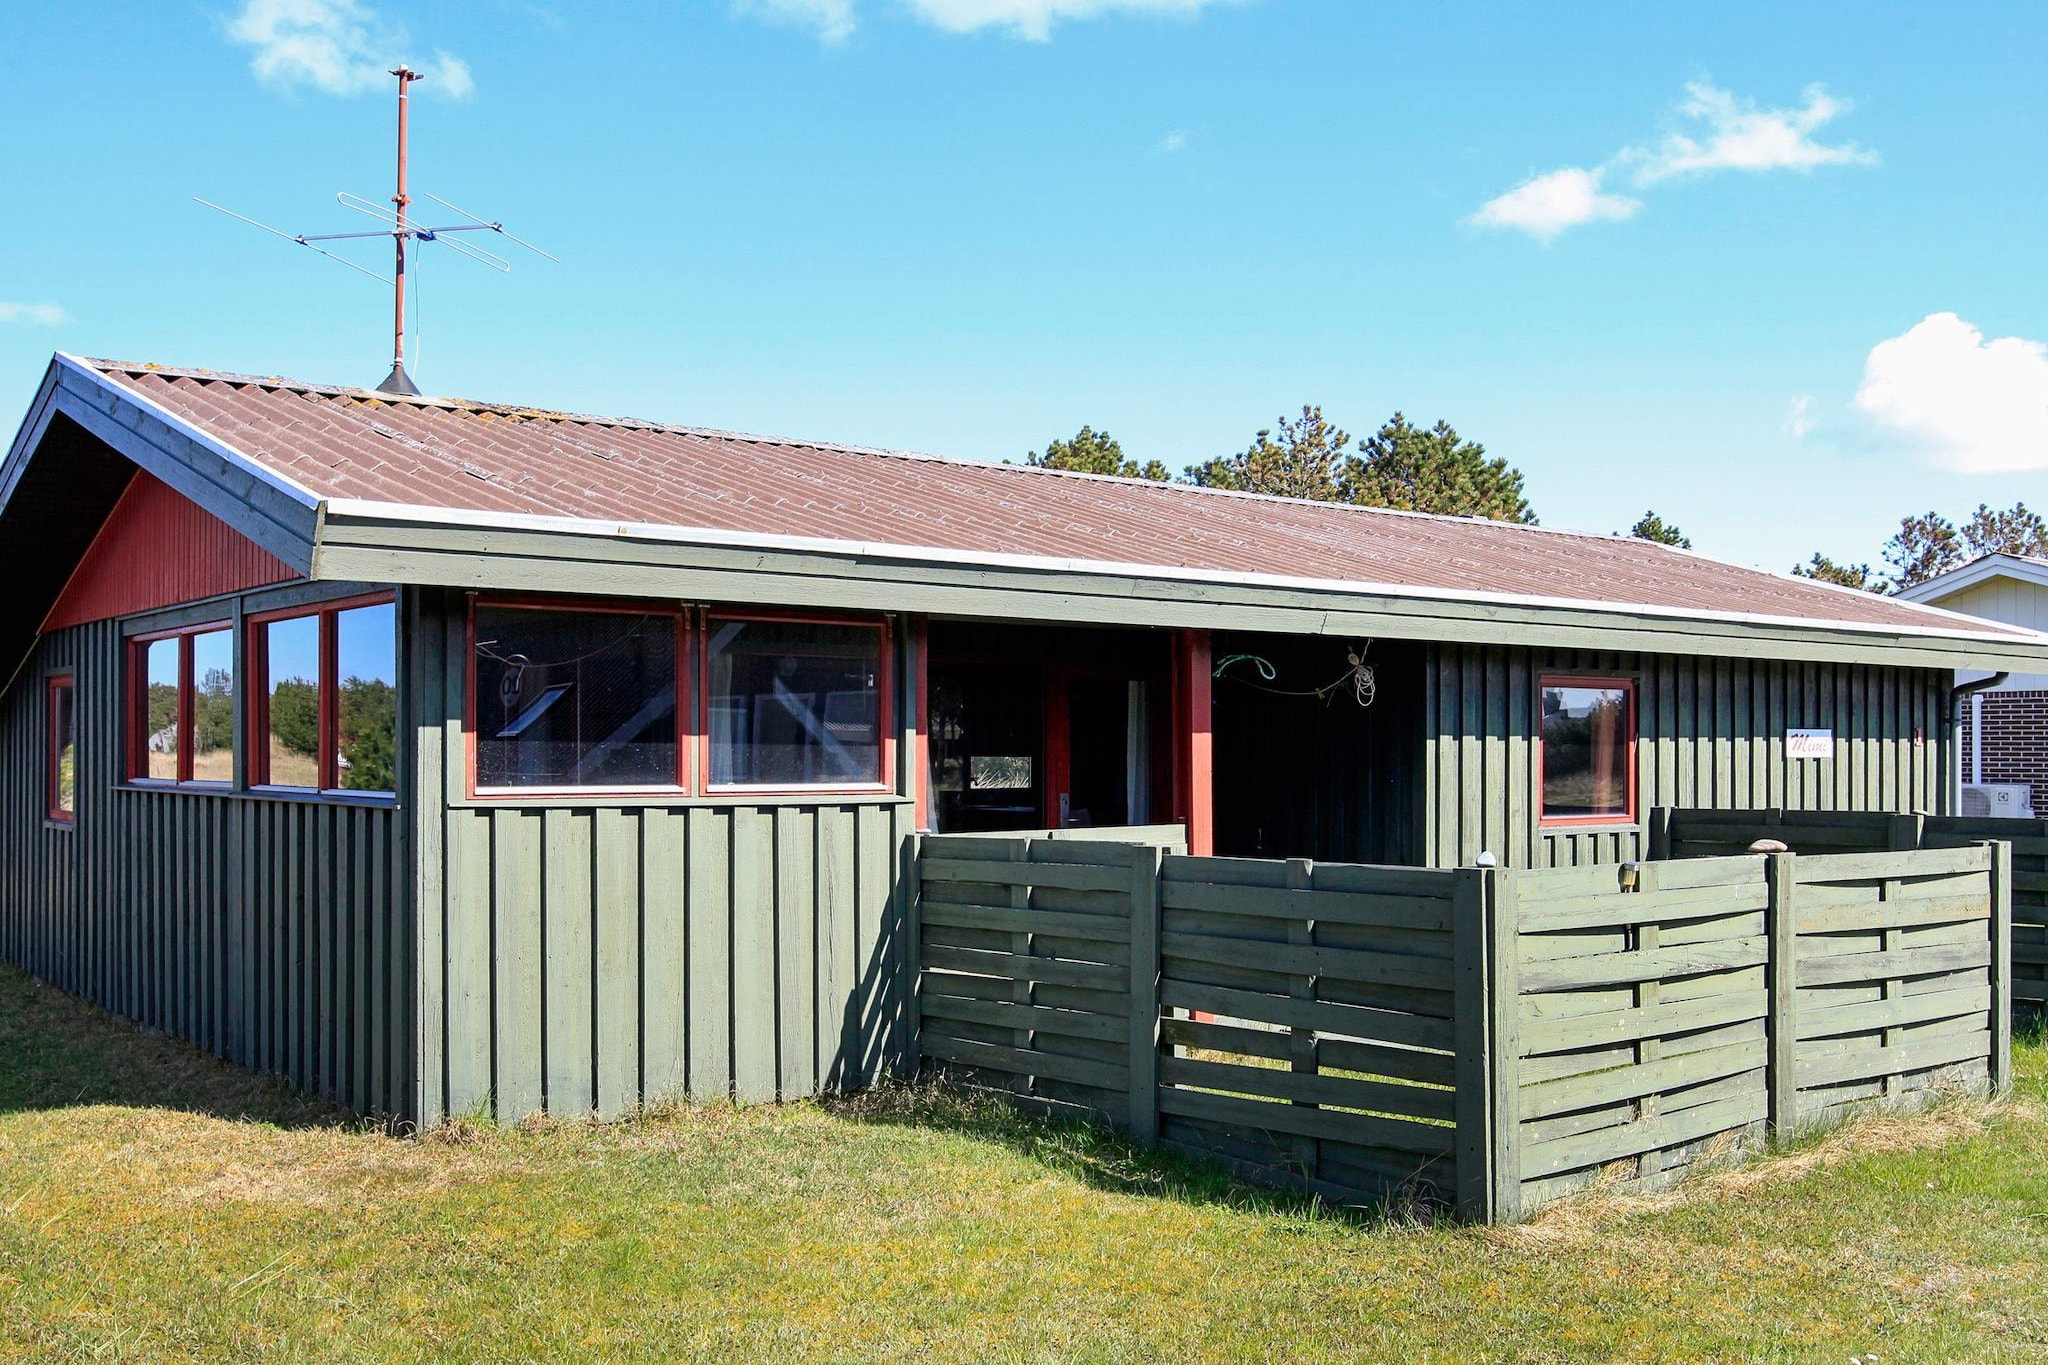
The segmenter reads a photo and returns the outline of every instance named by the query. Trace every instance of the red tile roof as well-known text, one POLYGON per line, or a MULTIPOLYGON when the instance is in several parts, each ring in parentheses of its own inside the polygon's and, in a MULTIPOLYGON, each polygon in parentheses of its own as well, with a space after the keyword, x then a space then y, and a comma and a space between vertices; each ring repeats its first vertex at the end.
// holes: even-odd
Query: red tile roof
POLYGON ((1581 605, 2033 639, 2012 627, 1759 571, 1642 541, 1485 521, 1352 507, 457 400, 399 397, 365 390, 105 361, 85 361, 96 372, 321 499, 399 504, 414 508, 561 518, 763 537, 797 537, 938 551, 969 558, 998 555, 1128 566, 1209 579, 1221 575, 1321 581, 1449 599, 1545 599, 1581 605))

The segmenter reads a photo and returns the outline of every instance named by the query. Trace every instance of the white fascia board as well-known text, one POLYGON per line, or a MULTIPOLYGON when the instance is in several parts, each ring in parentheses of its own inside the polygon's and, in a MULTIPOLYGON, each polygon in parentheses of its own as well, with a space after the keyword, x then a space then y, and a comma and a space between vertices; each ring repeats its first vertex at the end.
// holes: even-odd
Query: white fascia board
POLYGON ((1637 603, 1479 591, 1454 591, 1403 584, 1225 571, 724 530, 616 522, 560 516, 434 508, 365 500, 329 499, 325 505, 327 518, 360 518, 512 532, 540 532, 731 549, 775 551, 1046 572, 1103 575, 1148 580, 1266 587, 1407 599, 1590 612, 1623 612, 1677 620, 1829 630, 1959 641, 1982 646, 2010 645, 2048 650, 2048 634, 1992 622, 1998 629, 1985 631, 1983 619, 1916 605, 1916 611, 1929 617, 1929 625, 1884 624, 1806 617, 1677 608, 1637 603))
POLYGON ((66 370, 125 403, 146 411, 150 416, 237 469, 272 488, 307 509, 317 511, 322 500, 315 492, 168 409, 139 391, 115 381, 70 353, 57 352, 54 360, 66 370))
POLYGON ((1900 591, 1897 595, 1900 599, 1920 604, 1933 604, 1957 593, 1997 578, 2007 578, 2048 589, 2048 564, 2015 555, 1994 554, 1984 556, 1965 565, 1900 591))

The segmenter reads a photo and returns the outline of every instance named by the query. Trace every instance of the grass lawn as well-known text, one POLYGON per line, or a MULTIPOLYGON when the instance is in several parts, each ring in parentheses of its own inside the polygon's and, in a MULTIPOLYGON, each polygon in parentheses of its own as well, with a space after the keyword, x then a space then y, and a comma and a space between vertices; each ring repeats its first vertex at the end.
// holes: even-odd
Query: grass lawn
POLYGON ((2020 1096, 1998 1110, 1959 1102, 1920 1119, 1878 1121, 1654 1198, 1582 1198, 1507 1230, 1436 1229, 1335 1216, 1084 1132, 1038 1124, 925 1088, 830 1104, 684 1110, 608 1127, 549 1125, 407 1142, 364 1130, 315 1104, 0 969, 0 1360, 1237 1360, 1542 1361, 1561 1360, 2016 1361, 2048 1358, 2048 1048, 2032 1039, 2022 1048, 2020 1096))

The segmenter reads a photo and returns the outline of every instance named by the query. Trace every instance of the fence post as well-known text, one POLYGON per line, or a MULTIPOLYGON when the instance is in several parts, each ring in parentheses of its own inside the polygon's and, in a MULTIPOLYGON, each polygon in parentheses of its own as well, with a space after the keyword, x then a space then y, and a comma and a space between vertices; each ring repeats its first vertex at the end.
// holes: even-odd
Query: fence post
POLYGON ((1148 1144, 1156 1142, 1158 1129, 1158 1069, 1161 882, 1163 851, 1155 845, 1132 848, 1131 881, 1128 1101, 1130 1133, 1135 1140, 1148 1144))
POLYGON ((904 1069, 914 1079, 922 1069, 923 1018, 922 1013, 922 847, 924 836, 914 831, 905 840, 905 858, 908 866, 901 871, 906 891, 905 932, 908 942, 908 971, 906 1011, 908 1034, 904 1051, 904 1069))
POLYGON ((1460 1216, 1474 1221, 1509 1222, 1520 1215, 1519 1120, 1519 1000, 1513 874, 1496 868, 1460 868, 1454 872, 1452 905, 1454 960, 1454 1040, 1457 1206, 1460 1216))
POLYGON ((1990 884, 1991 987, 1990 1054, 1989 1067, 1992 1094, 2008 1094, 2011 1084, 2012 986, 2012 844, 1998 840, 1987 845, 1991 853, 1990 884))
POLYGON ((1797 949, 1795 852, 1776 852, 1765 855, 1769 957, 1768 1076, 1768 1127, 1772 1138, 1785 1139, 1795 1134, 1798 1116, 1797 1041, 1797 949))
POLYGON ((1646 861, 1669 861, 1672 857, 1672 833, 1674 810, 1671 806, 1653 807, 1649 813, 1646 861))
POLYGON ((1925 814, 1911 813, 1907 814, 1893 814, 1889 816, 1887 832, 1887 847, 1889 851, 1916 851, 1922 847, 1924 836, 1925 814))

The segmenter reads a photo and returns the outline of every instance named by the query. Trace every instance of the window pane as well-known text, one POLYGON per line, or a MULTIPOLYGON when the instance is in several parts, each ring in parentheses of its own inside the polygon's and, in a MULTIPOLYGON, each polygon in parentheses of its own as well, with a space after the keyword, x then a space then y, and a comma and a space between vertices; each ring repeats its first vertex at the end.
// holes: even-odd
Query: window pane
POLYGON ((854 625, 761 621, 728 621, 711 619, 708 639, 711 781, 717 785, 787 786, 872 784, 881 781, 879 658, 881 635, 878 628, 854 625))
POLYGON ((337 782, 343 789, 389 793, 395 790, 396 740, 395 689, 395 605, 388 603, 340 611, 336 616, 338 700, 337 782))
POLYGON ((144 648, 144 674, 139 722, 143 735, 144 764, 140 776, 162 780, 176 780, 178 775, 177 759, 180 746, 178 705, 180 640, 172 638, 149 642, 144 648))
POLYGON ((1633 738, 1630 732, 1629 695, 1627 688, 1578 685, 1544 686, 1543 692, 1543 812, 1546 817, 1629 816, 1628 787, 1633 738))
POLYGON ((193 752, 192 781, 227 783, 233 781, 233 696, 234 652, 232 631, 223 630, 194 635, 191 639, 194 695, 192 701, 193 752))
POLYGON ((676 623, 672 615, 479 607, 476 611, 476 783, 481 787, 597 787, 674 786, 677 780, 676 623))
POLYGON ((53 686, 51 695, 53 736, 54 782, 54 811, 67 815, 75 813, 76 781, 76 744, 74 688, 69 682, 53 686))
POLYGON ((319 783, 320 704, 319 623, 317 615, 270 622, 261 626, 266 667, 267 753, 268 785, 313 788, 319 783))

